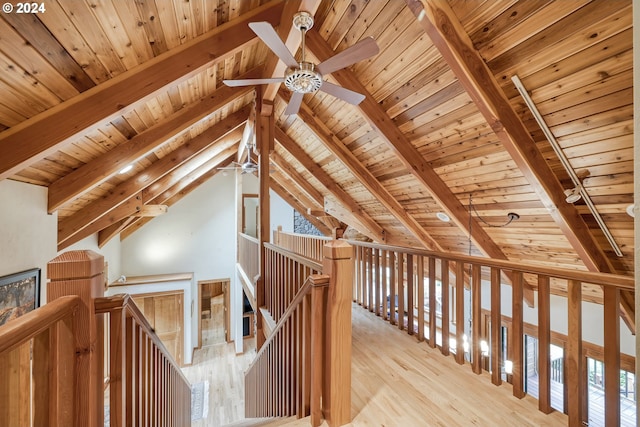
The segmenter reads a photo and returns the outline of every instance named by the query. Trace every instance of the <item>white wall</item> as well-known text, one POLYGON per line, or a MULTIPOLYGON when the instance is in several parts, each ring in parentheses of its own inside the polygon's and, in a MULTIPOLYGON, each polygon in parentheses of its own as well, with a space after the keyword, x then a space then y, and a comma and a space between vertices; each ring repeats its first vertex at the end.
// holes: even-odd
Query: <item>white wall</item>
POLYGON ((50 215, 46 214, 47 200, 47 188, 18 182, 10 180, 1 180, 0 185, 0 276, 35 268, 41 268, 41 305, 46 302, 46 291, 47 263, 57 255, 57 214, 50 215))
MULTIPOLYGON (((271 202, 270 207, 271 211, 270 215, 271 231, 276 230, 278 226, 282 226, 282 231, 292 233, 294 229, 294 221, 293 208, 277 194, 272 191, 271 190, 270 195, 271 202)), ((273 233, 271 233, 271 240, 273 237, 273 233)))
MULTIPOLYGON (((121 243, 121 273, 128 277, 133 276, 191 272, 194 276, 191 292, 188 299, 185 293, 185 309, 190 313, 195 312, 197 293, 196 285, 199 281, 215 279, 230 279, 232 288, 235 287, 236 237, 235 212, 235 174, 217 174, 171 207, 166 214, 155 218, 121 243)), ((191 316, 191 343, 197 343, 197 317, 191 316)), ((232 306, 231 316, 235 316, 232 306)))

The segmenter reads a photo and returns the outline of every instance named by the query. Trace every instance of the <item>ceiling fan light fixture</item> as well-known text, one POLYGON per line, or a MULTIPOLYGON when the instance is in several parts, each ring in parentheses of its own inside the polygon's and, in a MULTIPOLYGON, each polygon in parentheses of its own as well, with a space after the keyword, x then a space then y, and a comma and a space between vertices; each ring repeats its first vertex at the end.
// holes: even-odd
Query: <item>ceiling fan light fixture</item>
POLYGON ((305 62, 301 62, 299 68, 289 68, 285 74, 284 83, 287 88, 293 92, 298 93, 311 93, 317 91, 322 85, 322 75, 316 71, 313 63, 305 62))

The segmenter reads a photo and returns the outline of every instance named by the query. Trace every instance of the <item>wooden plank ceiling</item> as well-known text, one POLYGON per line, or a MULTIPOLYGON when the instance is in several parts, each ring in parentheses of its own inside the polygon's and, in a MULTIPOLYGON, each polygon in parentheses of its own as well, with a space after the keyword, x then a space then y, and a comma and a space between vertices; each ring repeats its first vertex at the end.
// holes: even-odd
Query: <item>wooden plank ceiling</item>
MULTIPOLYGON (((276 27, 289 48, 299 51, 300 35, 291 25, 291 17, 298 9, 314 13, 315 22, 306 39, 306 57, 316 64, 370 35, 378 42, 380 54, 324 77, 329 81, 366 95, 360 106, 352 106, 322 92, 305 95, 299 115, 283 115, 290 93, 276 84, 261 88, 266 110, 273 105, 276 142, 273 157, 272 188, 328 232, 327 224, 346 223, 377 241, 561 267, 633 275, 633 220, 625 211, 633 202, 632 0, 375 0, 292 1, 228 0, 59 0, 45 3, 46 11, 35 14, 2 13, 0 26, 0 177, 49 187, 49 211, 58 213, 60 249, 96 232, 102 244, 114 237, 124 238, 152 219, 141 214, 144 204, 172 204, 235 159, 246 122, 251 123, 256 88, 228 88, 221 80, 281 76, 285 67, 248 27, 248 22, 267 21, 276 27), (512 81, 516 75, 522 82, 620 251, 618 257, 584 200, 567 204, 564 191, 575 187, 570 175, 512 81), (509 213, 517 213, 519 218, 504 227, 509 213), (128 173, 118 173, 128 163, 134 166, 128 173), (450 222, 438 220, 437 213, 447 214, 450 222)), ((601 291, 594 287, 585 297, 600 302, 601 291)), ((625 295, 623 307, 632 305, 632 295, 625 295)))

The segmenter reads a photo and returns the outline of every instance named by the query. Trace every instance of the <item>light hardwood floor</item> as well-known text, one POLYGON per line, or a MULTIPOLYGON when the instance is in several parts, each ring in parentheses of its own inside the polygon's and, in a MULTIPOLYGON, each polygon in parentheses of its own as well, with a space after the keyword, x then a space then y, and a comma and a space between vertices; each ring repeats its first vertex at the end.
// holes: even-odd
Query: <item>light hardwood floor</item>
POLYGON ((239 420, 244 419, 244 373, 251 363, 255 356, 255 339, 245 339, 245 353, 236 356, 234 343, 225 343, 224 336, 223 318, 224 312, 223 295, 212 298, 211 319, 202 319, 203 331, 202 348, 195 351, 192 365, 184 368, 183 371, 188 380, 193 384, 204 381, 209 381, 209 395, 208 418, 192 422, 192 427, 216 427, 225 425, 239 420))
MULTIPOLYGON (((450 357, 444 357, 440 353, 378 318, 361 307, 353 306, 352 426, 418 427, 423 426, 505 426, 567 426, 567 416, 557 412, 547 415, 537 411, 537 401, 529 396, 521 400, 512 397, 509 384, 498 387, 491 384, 489 376, 473 374, 469 365, 460 366, 450 357)), ((214 344, 196 352, 193 366, 184 370, 193 383, 207 377, 211 384, 210 415, 206 422, 194 422, 192 426, 219 426, 232 423, 236 426, 309 426, 308 420, 254 421, 242 421, 243 373, 255 353, 253 349, 246 354, 236 357, 230 344, 214 344)))

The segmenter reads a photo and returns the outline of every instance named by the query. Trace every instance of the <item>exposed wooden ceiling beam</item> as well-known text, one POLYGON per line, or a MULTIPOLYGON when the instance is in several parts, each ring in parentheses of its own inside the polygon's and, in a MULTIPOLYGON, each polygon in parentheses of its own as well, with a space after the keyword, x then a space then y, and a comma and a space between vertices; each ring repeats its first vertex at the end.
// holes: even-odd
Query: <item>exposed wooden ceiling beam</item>
POLYGON ((307 104, 303 103, 300 108, 298 115, 317 137, 327 150, 331 152, 370 193, 377 200, 386 207, 389 211, 426 249, 443 251, 443 249, 425 230, 415 218, 407 212, 397 200, 358 159, 344 144, 317 116, 307 104))
MULTIPOLYGON (((491 238, 477 220, 469 217, 467 210, 404 134, 393 123, 382 107, 378 103, 352 72, 346 69, 342 69, 332 73, 333 77, 343 86, 365 95, 365 99, 358 106, 364 117, 370 125, 395 153, 409 172, 428 189, 432 196, 460 229, 467 231, 471 220, 471 237, 475 245, 488 257, 499 259, 508 259, 501 249, 491 238)), ((317 31, 312 30, 307 33, 307 40, 309 48, 321 62, 334 55, 333 51, 317 31)), ((526 291, 525 296, 528 304, 533 305, 533 291, 529 284, 526 291)))
POLYGON ((273 179, 270 184, 270 188, 306 219, 318 229, 322 233, 326 236, 331 236, 332 230, 316 217, 307 213, 305 206, 301 204, 295 196, 291 193, 275 179, 273 179))
MULTIPOLYGON (((478 108, 522 173, 526 178, 553 219, 585 265, 589 271, 615 273, 615 268, 574 205, 565 202, 564 188, 538 148, 530 133, 514 109, 490 70, 473 44, 459 21, 445 0, 406 0, 408 6, 478 108)), ((627 304, 621 304, 623 318, 630 329, 635 332, 635 310, 627 304)))
POLYGON ((610 261, 594 237, 574 205, 565 202, 564 189, 540 152, 531 135, 514 110, 488 67, 473 45, 468 35, 445 0, 406 0, 407 4, 417 18, 420 24, 432 41, 500 140, 566 237, 590 271, 614 272, 610 261))
MULTIPOLYGON (((166 156, 152 164, 142 172, 119 185, 106 196, 93 202, 70 216, 60 220, 58 226, 58 242, 59 246, 74 235, 79 233, 90 224, 106 214, 111 210, 163 177, 189 160, 201 153, 220 139, 224 139, 224 143, 215 144, 218 151, 222 151, 235 143, 241 137, 241 131, 237 128, 246 120, 248 109, 238 111, 191 140, 172 152, 172 156, 166 156), (229 123, 235 123, 235 130, 228 133, 229 123)), ((96 233, 98 228, 88 235, 96 233)), ((86 230, 81 234, 87 234, 86 230)))
MULTIPOLYGON (((324 204, 325 211, 332 216, 370 238, 372 237, 366 232, 366 226, 360 222, 360 218, 355 215, 341 203, 331 194, 325 197, 324 204)), ((386 235, 387 239, 386 244, 391 245, 405 246, 403 241, 398 240, 393 234, 386 235)))
POLYGON ((275 127, 275 134, 276 139, 284 149, 288 152, 310 173, 350 212, 353 217, 358 219, 360 226, 357 230, 367 235, 375 241, 382 243, 387 242, 387 237, 383 228, 378 224, 332 179, 330 175, 326 172, 318 165, 283 131, 279 127, 275 127))
POLYGON ((98 247, 101 248, 108 243, 111 239, 119 234, 128 226, 139 218, 131 216, 121 220, 102 230, 98 234, 98 247))
MULTIPOLYGON (((170 207, 174 205, 194 190, 220 172, 219 167, 224 167, 230 165, 236 153, 232 150, 226 159, 219 161, 223 154, 204 165, 202 169, 209 166, 209 170, 203 173, 198 169, 175 185, 153 198, 150 202, 156 203, 164 203, 170 207)), ((136 232, 154 218, 137 218, 121 230, 120 239, 123 240, 136 232)), ((234 150, 238 148, 233 147, 234 150)))
POLYGON ((310 184, 307 179, 292 166, 281 157, 275 150, 270 156, 271 160, 282 173, 287 176, 300 187, 303 192, 321 208, 323 205, 323 197, 322 193, 310 184))
POLYGON ((139 191, 137 194, 129 198, 121 204, 111 210, 106 214, 85 225, 80 232, 71 235, 66 239, 58 242, 58 252, 81 240, 129 217, 133 217, 135 213, 139 211, 143 205, 142 195, 139 191))
MULTIPOLYGON (((232 88, 225 86, 221 86, 215 92, 192 105, 175 113, 169 117, 135 136, 128 141, 120 145, 71 172, 50 185, 48 195, 48 210, 50 214, 64 204, 88 191, 92 188, 118 173, 122 168, 139 160, 172 138, 189 129, 191 126, 222 107, 253 90, 249 87, 232 88)), ((245 74, 255 77, 260 74, 261 69, 255 69, 245 74)))
POLYGON ((86 91, 75 97, 0 133, 0 180, 9 177, 33 163, 55 152, 67 142, 134 108, 142 102, 154 96, 171 85, 189 78, 214 62, 220 62, 234 54, 256 37, 248 26, 248 22, 267 21, 277 26, 285 3, 280 0, 275 0, 241 15, 240 17, 147 62, 86 91))
POLYGON ((285 174, 283 173, 276 167, 276 171, 270 171, 270 177, 277 180, 280 185, 287 190, 287 192, 291 194, 299 201, 301 205, 305 206, 305 210, 307 213, 310 209, 316 211, 323 210, 323 205, 318 205, 313 199, 309 198, 305 192, 301 191, 299 186, 285 174))

